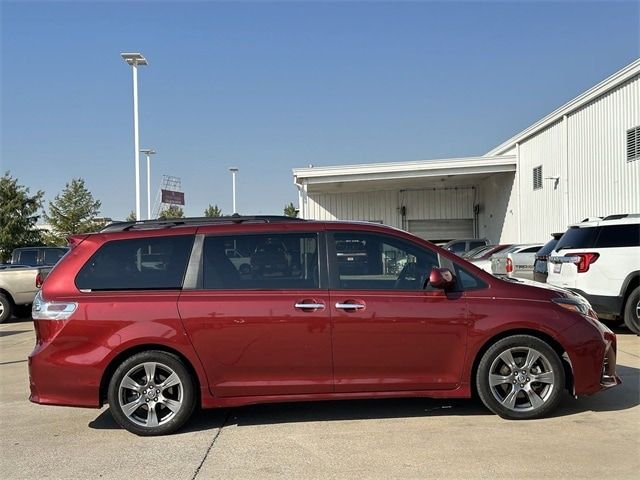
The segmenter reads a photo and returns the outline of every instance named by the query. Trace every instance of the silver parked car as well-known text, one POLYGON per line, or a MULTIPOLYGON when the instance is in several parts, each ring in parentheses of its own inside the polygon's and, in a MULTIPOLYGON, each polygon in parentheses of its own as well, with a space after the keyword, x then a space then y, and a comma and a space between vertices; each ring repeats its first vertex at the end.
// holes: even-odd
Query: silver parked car
POLYGON ((491 257, 491 274, 499 276, 514 277, 533 280, 533 271, 536 253, 542 248, 543 244, 527 244, 523 245, 515 245, 496 254, 491 257))

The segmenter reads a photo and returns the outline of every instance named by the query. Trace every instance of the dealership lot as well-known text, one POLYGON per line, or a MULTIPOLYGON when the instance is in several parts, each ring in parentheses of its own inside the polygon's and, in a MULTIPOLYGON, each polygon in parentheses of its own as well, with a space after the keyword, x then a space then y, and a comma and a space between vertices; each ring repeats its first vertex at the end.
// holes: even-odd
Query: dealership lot
POLYGON ((13 320, 0 326, 0 429, 0 478, 139 478, 147 476, 178 479, 207 478, 487 478, 511 478, 516 471, 518 478, 635 478, 640 468, 640 339, 622 328, 619 332, 618 372, 624 380, 623 386, 590 398, 566 399, 552 418, 522 422, 509 422, 492 415, 477 400, 459 401, 421 399, 381 400, 265 405, 200 412, 180 433, 166 437, 140 438, 118 428, 106 409, 100 410, 37 406, 28 402, 27 357, 34 344, 33 326, 29 320, 13 320))

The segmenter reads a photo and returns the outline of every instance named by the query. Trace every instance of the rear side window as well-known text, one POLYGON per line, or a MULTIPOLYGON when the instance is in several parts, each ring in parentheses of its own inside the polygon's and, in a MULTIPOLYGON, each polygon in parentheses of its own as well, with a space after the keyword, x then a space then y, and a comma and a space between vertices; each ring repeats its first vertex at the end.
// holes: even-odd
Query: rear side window
POLYGON ((203 249, 203 289, 312 289, 319 288, 319 267, 317 243, 317 234, 299 233, 297 234, 270 234, 227 236, 212 236, 205 238, 203 249))
POLYGON ((603 226, 597 239, 595 247, 597 248, 618 247, 636 247, 640 246, 640 225, 636 224, 624 224, 620 225, 603 226))
POLYGON ((539 245, 535 247, 532 247, 525 249, 518 253, 537 253, 540 249, 539 245))
POLYGON ((68 249, 59 248, 61 249, 47 249, 43 250, 43 256, 42 265, 54 265, 64 256, 68 249))
POLYGON ((14 259, 13 263, 25 265, 36 266, 38 262, 38 250, 23 250, 18 252, 17 259, 14 259))
POLYGON ((586 227, 582 228, 576 227, 570 227, 563 235, 558 242, 555 249, 558 251, 565 249, 584 248, 593 248, 598 231, 598 227, 586 227))
POLYGON ((486 245, 487 244, 483 241, 471 241, 470 244, 469 248, 472 249, 482 246, 486 245))
POLYGON ((76 286, 82 290, 100 291, 111 290, 147 290, 180 289, 182 284, 194 237, 188 236, 153 237, 125 240, 116 240, 105 243, 82 268, 76 278, 76 286))

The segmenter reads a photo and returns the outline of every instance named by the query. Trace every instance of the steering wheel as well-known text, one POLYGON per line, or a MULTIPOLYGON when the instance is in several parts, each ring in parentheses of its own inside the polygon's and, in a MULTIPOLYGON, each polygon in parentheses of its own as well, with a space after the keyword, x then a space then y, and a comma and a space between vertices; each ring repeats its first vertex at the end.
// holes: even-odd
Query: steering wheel
POLYGON ((403 268, 394 284, 394 289, 398 289, 402 288, 403 284, 406 282, 416 283, 416 280, 421 281, 424 273, 426 273, 420 268, 416 262, 408 262, 403 268), (410 277, 414 280, 409 280, 410 277))

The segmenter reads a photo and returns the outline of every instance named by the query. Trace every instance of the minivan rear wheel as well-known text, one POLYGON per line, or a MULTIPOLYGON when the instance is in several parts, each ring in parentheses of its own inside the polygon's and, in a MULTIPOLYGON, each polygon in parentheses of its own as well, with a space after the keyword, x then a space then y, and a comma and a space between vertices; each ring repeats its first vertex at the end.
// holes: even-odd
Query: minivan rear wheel
POLYGON ((111 413, 118 424, 132 433, 143 436, 164 435, 178 430, 190 417, 195 407, 195 391, 193 379, 182 361, 175 355, 161 351, 145 351, 129 357, 118 366, 110 381, 108 389, 108 400, 111 413))
POLYGON ((539 338, 528 335, 515 335, 500 340, 490 347, 484 354, 479 362, 476 379, 477 392, 488 409, 506 419, 529 419, 543 417, 556 407, 561 398, 565 383, 565 373, 560 357, 548 344, 539 338))

